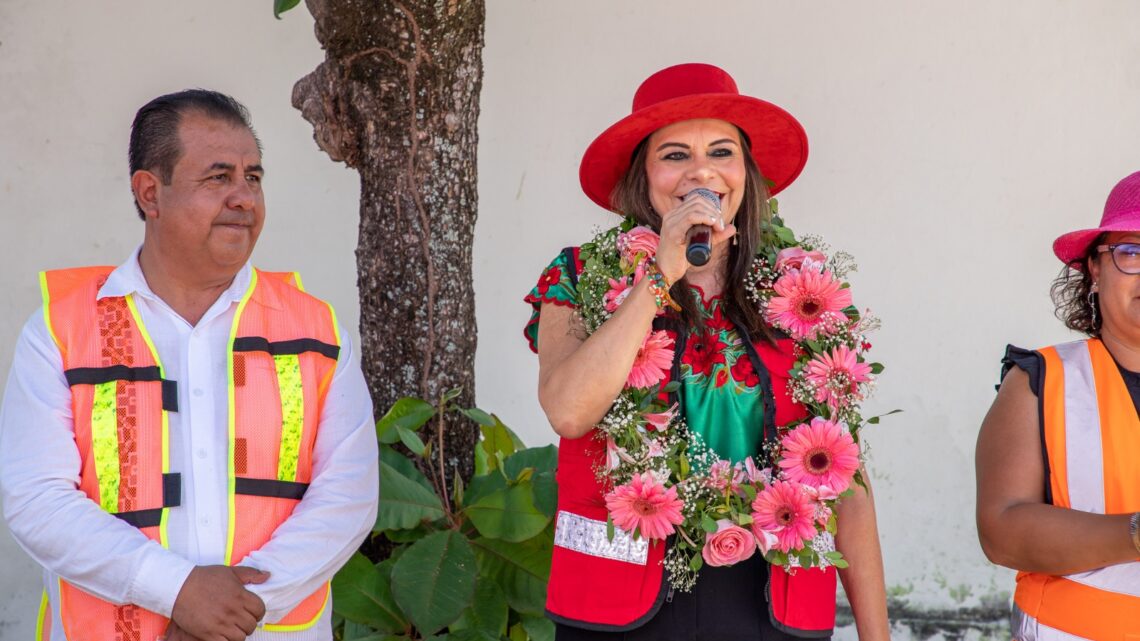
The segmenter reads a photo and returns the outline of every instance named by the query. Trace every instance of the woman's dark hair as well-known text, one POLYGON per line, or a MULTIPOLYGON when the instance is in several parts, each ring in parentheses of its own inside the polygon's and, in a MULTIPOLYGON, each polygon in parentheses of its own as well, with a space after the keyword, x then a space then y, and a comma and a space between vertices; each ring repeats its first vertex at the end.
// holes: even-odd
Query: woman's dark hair
MULTIPOLYGON (((726 314, 730 320, 747 330, 753 339, 762 338, 773 341, 771 330, 750 299, 745 284, 755 254, 761 242, 762 226, 769 222, 771 217, 767 184, 753 158, 748 137, 739 130, 746 174, 744 195, 733 222, 737 229, 737 242, 729 245, 728 276, 723 293, 726 314)), ((637 222, 660 232, 661 217, 651 206, 649 198, 649 183, 645 168, 648 155, 648 136, 634 150, 629 168, 615 186, 610 201, 622 215, 632 216, 637 222)), ((689 292, 686 279, 682 278, 671 287, 670 294, 681 307, 680 318, 688 326, 700 330, 704 328, 704 320, 693 297, 689 292)))
MULTIPOLYGON (((128 152, 129 171, 131 175, 140 170, 154 171, 165 186, 170 184, 175 166, 182 153, 179 135, 179 126, 183 115, 192 112, 250 130, 260 151, 261 145, 252 127, 248 110, 239 102, 230 96, 214 91, 202 89, 190 89, 155 98, 139 109, 132 123, 128 152)), ((141 219, 145 220, 145 216, 136 203, 136 208, 141 219)))
POLYGON ((1095 239, 1081 257, 1069 265, 1065 265, 1052 283, 1050 292, 1055 308, 1055 315, 1069 328, 1093 337, 1098 336, 1101 328, 1101 319, 1099 307, 1099 295, 1091 296, 1093 280, 1088 267, 1089 259, 1096 256, 1096 247, 1103 243, 1106 234, 1102 234, 1095 239))

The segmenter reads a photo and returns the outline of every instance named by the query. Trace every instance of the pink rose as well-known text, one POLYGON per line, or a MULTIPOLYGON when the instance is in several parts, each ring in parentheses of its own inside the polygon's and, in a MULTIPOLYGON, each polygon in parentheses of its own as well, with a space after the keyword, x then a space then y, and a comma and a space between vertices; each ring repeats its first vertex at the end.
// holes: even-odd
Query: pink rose
POLYGON ((703 559, 709 566, 730 566, 750 558, 756 550, 756 540, 750 532, 726 519, 717 520, 718 530, 714 533, 708 534, 702 552, 703 559))
POLYGON ((628 263, 634 264, 637 254, 641 254, 645 257, 654 257, 659 243, 659 235, 650 228, 643 226, 638 226, 618 236, 617 245, 622 256, 628 263))
POLYGON ((800 269, 805 261, 811 261, 812 263, 823 264, 826 260, 826 256, 822 253, 818 251, 806 251, 799 247, 792 247, 781 250, 777 255, 776 268, 779 272, 788 269, 800 269))

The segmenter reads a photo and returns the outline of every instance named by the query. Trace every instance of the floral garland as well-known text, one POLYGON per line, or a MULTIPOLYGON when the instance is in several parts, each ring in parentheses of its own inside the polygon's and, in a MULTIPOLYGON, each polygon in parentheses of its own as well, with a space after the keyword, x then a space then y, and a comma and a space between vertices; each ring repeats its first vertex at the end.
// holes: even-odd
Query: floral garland
MULTIPOLYGON (((864 422, 877 424, 879 416, 863 421, 858 404, 868 396, 882 365, 866 361, 867 334, 878 322, 855 309, 845 276, 856 268, 850 255, 840 252, 826 258, 827 247, 816 237, 800 240, 776 216, 764 229, 765 240, 756 255, 745 285, 750 297, 768 323, 795 341, 788 393, 808 409, 808 418, 778 427, 779 444, 766 444, 757 458, 734 463, 719 458, 663 399, 681 385, 676 381, 663 385, 674 358, 674 340, 663 330, 648 332, 624 388, 598 426, 598 437, 606 439, 606 459, 596 472, 609 491, 605 497, 611 539, 615 527, 653 542, 675 536, 664 563, 672 586, 683 591, 692 588, 703 565, 722 566, 742 562, 758 550, 771 563, 788 567, 847 567, 834 545, 836 503, 851 492, 852 483, 860 483, 859 429, 864 422)), ((579 251, 583 265, 579 278, 580 312, 588 334, 595 332, 621 305, 632 288, 648 273, 658 246, 658 234, 627 217, 619 226, 600 232, 579 251)))

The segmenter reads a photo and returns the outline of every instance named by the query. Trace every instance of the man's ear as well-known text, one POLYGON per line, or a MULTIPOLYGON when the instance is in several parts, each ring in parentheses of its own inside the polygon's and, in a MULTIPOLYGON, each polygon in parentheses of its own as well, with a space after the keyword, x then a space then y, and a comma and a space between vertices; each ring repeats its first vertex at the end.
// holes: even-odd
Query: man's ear
POLYGON ((138 170, 131 177, 131 187, 137 205, 148 219, 156 217, 158 212, 157 192, 161 185, 160 179, 152 172, 145 170, 138 170))

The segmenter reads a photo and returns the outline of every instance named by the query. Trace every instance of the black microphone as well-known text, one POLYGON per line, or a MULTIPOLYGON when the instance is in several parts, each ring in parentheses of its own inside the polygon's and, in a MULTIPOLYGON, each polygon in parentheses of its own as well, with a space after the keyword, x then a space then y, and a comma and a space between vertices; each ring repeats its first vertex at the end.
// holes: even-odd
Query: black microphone
MULTIPOLYGON (((687 242, 686 257, 689 263, 694 266, 701 266, 707 263, 711 257, 711 235, 712 231, 710 225, 693 225, 687 233, 687 242)), ((716 193, 706 188, 697 188, 690 191, 684 198, 685 201, 694 196, 703 197, 715 205, 719 212, 720 206, 720 199, 716 193)))

